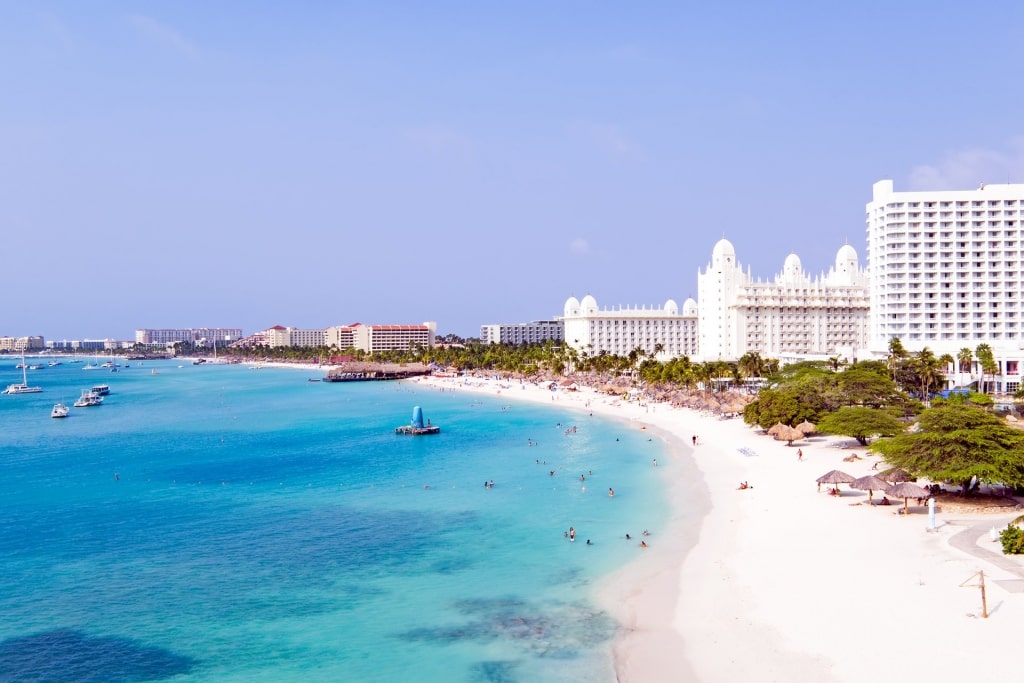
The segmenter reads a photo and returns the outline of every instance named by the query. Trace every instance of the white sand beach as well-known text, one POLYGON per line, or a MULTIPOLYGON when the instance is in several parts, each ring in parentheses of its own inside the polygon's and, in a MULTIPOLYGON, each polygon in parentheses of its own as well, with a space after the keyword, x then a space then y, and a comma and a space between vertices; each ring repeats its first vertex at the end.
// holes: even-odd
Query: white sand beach
MULTIPOLYGON (((898 515, 902 499, 887 507, 867 505, 868 494, 841 484, 838 498, 817 487, 816 478, 835 468, 856 476, 868 474, 878 459, 844 439, 819 437, 786 446, 741 423, 663 404, 639 405, 583 389, 557 392, 558 400, 602 416, 627 420, 668 440, 674 467, 665 467, 674 500, 685 501, 667 527, 651 534, 649 549, 600 588, 602 599, 627 628, 614 646, 618 680, 639 683, 658 681, 830 681, 857 683, 897 675, 932 681, 966 680, 985 669, 1012 671, 1020 625, 1024 623, 1024 559, 1004 557, 988 533, 1024 511, 995 514, 959 514, 939 508, 934 531, 923 508, 912 505, 910 516, 898 515), (983 618, 978 572, 984 570, 988 618, 983 618), (862 458, 854 462, 842 461, 853 452, 862 458), (736 490, 746 480, 752 488, 736 490)), ((503 391, 497 382, 481 379, 425 378, 418 381, 453 390, 501 394, 503 398, 551 402, 551 391, 529 383, 503 391)))

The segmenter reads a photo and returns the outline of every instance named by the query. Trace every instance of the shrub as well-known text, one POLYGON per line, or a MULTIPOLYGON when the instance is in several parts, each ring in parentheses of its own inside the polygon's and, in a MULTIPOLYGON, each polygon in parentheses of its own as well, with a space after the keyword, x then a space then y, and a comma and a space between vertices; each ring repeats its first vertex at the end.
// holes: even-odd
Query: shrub
POLYGON ((1024 554, 1024 530, 1017 526, 1011 523, 999 535, 1004 554, 1024 554))

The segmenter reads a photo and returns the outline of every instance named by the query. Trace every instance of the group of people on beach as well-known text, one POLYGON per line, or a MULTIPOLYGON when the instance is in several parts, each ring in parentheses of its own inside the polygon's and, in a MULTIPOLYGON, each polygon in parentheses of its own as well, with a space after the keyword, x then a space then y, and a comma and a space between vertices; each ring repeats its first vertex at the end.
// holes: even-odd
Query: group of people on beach
POLYGON ((752 488, 752 486, 746 481, 744 481, 739 484, 737 488, 738 490, 742 490, 752 488))

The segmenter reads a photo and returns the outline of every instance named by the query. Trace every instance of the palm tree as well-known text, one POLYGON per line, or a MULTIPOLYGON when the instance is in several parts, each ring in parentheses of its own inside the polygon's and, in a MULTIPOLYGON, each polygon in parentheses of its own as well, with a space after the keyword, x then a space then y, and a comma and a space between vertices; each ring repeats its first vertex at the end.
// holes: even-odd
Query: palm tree
POLYGON ((967 347, 962 347, 957 354, 957 360, 959 363, 959 372, 961 373, 965 372, 965 367, 969 377, 973 377, 973 362, 974 358, 972 350, 967 347))
POLYGON ((928 401, 930 396, 931 388, 942 381, 944 362, 941 358, 936 358, 931 350, 926 347, 915 356, 910 359, 907 364, 909 372, 908 383, 912 382, 919 388, 921 401, 928 401))
POLYGON ((985 385, 985 378, 986 374, 995 374, 998 370, 998 366, 994 358, 994 354, 990 345, 986 343, 982 343, 977 346, 975 351, 981 370, 981 378, 979 386, 980 393, 987 393, 987 388, 985 385))
POLYGON ((888 361, 891 374, 895 382, 899 363, 906 355, 906 351, 899 337, 892 337, 889 341, 888 345, 889 351, 889 356, 888 361))

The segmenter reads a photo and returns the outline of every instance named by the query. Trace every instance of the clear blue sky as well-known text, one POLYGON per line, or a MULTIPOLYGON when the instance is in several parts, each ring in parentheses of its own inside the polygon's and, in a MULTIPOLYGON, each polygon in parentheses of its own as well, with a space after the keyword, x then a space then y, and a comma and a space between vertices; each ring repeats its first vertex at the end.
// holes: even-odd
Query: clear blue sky
POLYGON ((593 294, 601 305, 655 305, 696 295, 696 275, 724 234, 756 276, 772 277, 792 251, 812 274, 826 270, 847 240, 865 261, 864 210, 874 181, 891 177, 898 189, 970 189, 982 182, 1024 182, 1024 3, 1006 0, 970 5, 959 2, 553 2, 217 2, 5 2, 0 7, 0 242, 4 258, 0 335, 130 339, 137 327, 231 326, 250 333, 278 323, 307 329, 347 323, 412 324, 434 319, 442 332, 478 337, 480 324, 527 321, 560 315, 566 297, 593 294))

